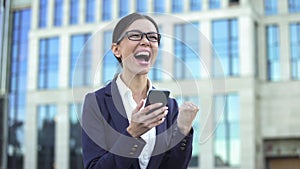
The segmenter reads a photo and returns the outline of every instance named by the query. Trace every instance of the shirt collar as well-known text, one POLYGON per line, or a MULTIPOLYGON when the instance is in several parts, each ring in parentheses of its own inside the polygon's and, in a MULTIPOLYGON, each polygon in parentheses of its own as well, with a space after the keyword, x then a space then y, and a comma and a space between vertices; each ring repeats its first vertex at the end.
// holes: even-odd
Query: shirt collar
MULTIPOLYGON (((131 89, 127 86, 121 78, 121 74, 118 74, 118 76, 116 80, 117 85, 119 89, 119 92, 122 97, 128 95, 129 93, 132 98, 132 93, 131 89)), ((153 88, 151 80, 149 78, 147 79, 148 87, 149 87, 147 92, 147 96, 150 90, 151 89, 153 88)))

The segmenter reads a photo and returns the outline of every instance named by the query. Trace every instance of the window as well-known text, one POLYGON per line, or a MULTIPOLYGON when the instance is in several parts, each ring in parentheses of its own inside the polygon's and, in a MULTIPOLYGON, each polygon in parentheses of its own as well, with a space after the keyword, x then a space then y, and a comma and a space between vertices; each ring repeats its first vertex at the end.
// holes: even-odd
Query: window
POLYGON ((112 18, 112 1, 110 0, 103 0, 102 3, 103 3, 102 8, 102 20, 104 21, 111 20, 112 18))
MULTIPOLYGON (((103 69, 102 79, 102 83, 104 83, 104 84, 110 81, 119 70, 120 65, 119 63, 110 49, 110 47, 111 47, 109 43, 103 43, 104 45, 104 56, 102 65, 103 69)), ((104 31, 103 42, 111 41, 112 33, 112 31, 106 31, 105 33, 104 31)))
MULTIPOLYGON (((162 41, 161 39, 160 43, 157 56, 156 61, 148 75, 151 80, 154 81, 158 81, 162 80, 162 72, 163 74, 162 65, 163 45, 162 41)), ((162 28, 160 26, 159 31, 160 29, 160 33, 162 32, 162 28)))
POLYGON ((58 64, 59 54, 59 39, 56 37, 52 38, 41 39, 39 43, 39 57, 38 84, 38 88, 41 89, 50 89, 57 88, 58 86, 58 68, 59 62, 58 64))
POLYGON ((266 3, 264 4, 265 10, 265 15, 274 15, 278 13, 278 1, 276 0, 266 0, 264 2, 266 3))
POLYGON ((294 80, 300 80, 300 23, 294 23, 290 25, 290 37, 291 55, 291 78, 294 80))
MULTIPOLYGON (((201 114, 202 113, 198 112, 195 119, 194 118, 193 125, 194 132, 193 145, 192 156, 191 160, 189 164, 190 167, 198 167, 200 166, 199 162, 200 152, 200 130, 201 132, 200 119, 201 114)), ((182 105, 183 102, 189 101, 197 105, 200 105, 200 98, 197 96, 180 96, 175 98, 178 103, 178 105, 182 105)))
POLYGON ((149 1, 141 0, 137 0, 136 5, 137 3, 137 7, 136 11, 140 13, 144 13, 147 12, 147 5, 148 7, 147 2, 149 1))
POLYGON ((290 13, 299 13, 300 11, 300 1, 298 0, 288 0, 289 10, 290 13))
POLYGON ((213 26, 213 32, 212 36, 213 44, 217 54, 213 56, 213 75, 216 77, 223 76, 237 76, 239 73, 239 63, 238 30, 238 24, 236 19, 224 19, 226 20, 221 20, 213 21, 212 28, 213 26), (220 69, 220 65, 221 63, 221 67, 220 69))
POLYGON ((45 28, 47 25, 47 20, 48 14, 47 16, 48 8, 48 0, 40 0, 39 3, 39 28, 45 28))
POLYGON ((70 0, 70 24, 73 25, 78 24, 79 18, 79 0, 70 0))
POLYGON ((183 12, 183 1, 181 0, 172 0, 172 12, 175 13, 179 13, 183 12))
POLYGON ((62 25, 63 13, 63 0, 55 0, 54 9, 54 26, 60 26, 62 25))
POLYGON ((191 24, 181 24, 175 25, 175 38, 176 36, 175 43, 175 59, 174 74, 175 78, 179 79, 183 79, 200 78, 200 59, 199 52, 200 54, 199 47, 199 32, 198 28, 199 24, 195 22, 191 24))
POLYGON ((158 0, 154 0, 154 12, 158 13, 162 13, 165 12, 165 1, 158 0))
POLYGON ((267 77, 268 75, 267 79, 271 81, 276 81, 280 80, 280 54, 279 34, 279 30, 277 25, 270 25, 268 26, 267 27, 267 69, 267 73, 268 71, 267 77))
POLYGON ((200 11, 201 9, 201 2, 202 4, 201 0, 190 0, 190 10, 193 11, 200 11))
POLYGON ((221 7, 220 0, 209 0, 209 8, 212 9, 219 9, 221 7))
POLYGON ((56 126, 55 122, 55 118, 57 113, 57 109, 55 105, 40 105, 39 107, 38 105, 37 120, 38 140, 37 159, 38 163, 37 164, 37 168, 50 169, 54 169, 55 167, 55 135, 56 137, 55 130, 56 126))
POLYGON ((218 95, 214 96, 213 104, 214 112, 214 119, 217 127, 215 132, 214 139, 214 149, 215 167, 240 167, 240 152, 241 148, 240 135, 240 115, 239 98, 237 94, 229 94, 227 95, 218 95), (223 111, 223 113, 217 112, 219 111, 223 111))
POLYGON ((12 17, 13 20, 12 25, 12 45, 10 55, 11 61, 10 82, 8 100, 8 119, 7 123, 8 127, 8 141, 7 146, 9 150, 7 153, 7 168, 23 168, 24 148, 25 150, 24 143, 24 126, 26 114, 26 101, 27 79, 28 45, 28 35, 30 28, 31 9, 24 9, 22 10, 18 10, 13 12, 12 17))
POLYGON ((91 23, 95 21, 95 6, 96 8, 95 0, 87 0, 86 3, 86 10, 85 14, 86 12, 85 20, 87 23, 91 23))
POLYGON ((129 5, 130 1, 128 0, 119 0, 119 17, 122 17, 128 14, 129 14, 129 10, 130 4, 129 5))
POLYGON ((85 43, 87 42, 89 37, 90 37, 90 34, 81 34, 79 35, 73 35, 71 38, 71 48, 70 55, 71 53, 70 60, 70 70, 69 83, 70 87, 79 87, 86 86, 90 85, 91 76, 92 58, 92 51, 91 46, 89 43, 85 43))
POLYGON ((81 103, 77 103, 75 104, 71 104, 69 107, 69 125, 70 123, 69 130, 70 128, 69 135, 69 160, 69 168, 72 169, 80 169, 84 168, 83 165, 82 155, 81 140, 81 129, 82 131, 81 125, 78 118, 81 114, 81 103))

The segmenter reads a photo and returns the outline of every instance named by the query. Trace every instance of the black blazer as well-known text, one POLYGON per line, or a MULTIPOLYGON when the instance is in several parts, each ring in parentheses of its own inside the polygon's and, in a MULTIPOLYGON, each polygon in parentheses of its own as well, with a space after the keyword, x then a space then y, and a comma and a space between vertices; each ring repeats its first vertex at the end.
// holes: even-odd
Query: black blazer
MULTIPOLYGON (((129 124, 123 104, 116 83, 116 79, 115 79, 106 86, 92 93, 88 93, 85 97, 82 118, 82 143, 84 167, 86 169, 140 169, 138 159, 138 157, 146 143, 142 138, 133 138, 126 130, 129 124)), ((156 127, 156 141, 152 156, 148 164, 147 169, 186 169, 191 158, 193 130, 186 136, 179 132, 176 124, 176 120, 178 113, 178 106, 175 99, 170 98, 167 105, 169 112, 164 122, 160 125, 156 127)))

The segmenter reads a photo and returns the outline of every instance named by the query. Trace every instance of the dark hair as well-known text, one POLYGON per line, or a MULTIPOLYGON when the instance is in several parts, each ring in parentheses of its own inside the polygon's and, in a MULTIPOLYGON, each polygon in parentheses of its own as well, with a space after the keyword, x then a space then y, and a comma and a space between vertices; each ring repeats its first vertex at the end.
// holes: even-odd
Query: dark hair
MULTIPOLYGON (((112 39, 112 43, 117 43, 119 39, 127 28, 135 21, 139 19, 146 19, 150 21, 155 27, 157 31, 158 34, 159 32, 159 31, 157 23, 149 16, 137 13, 132 13, 122 18, 116 25, 113 31, 112 39)), ((118 63, 122 63, 121 58, 116 57, 116 59, 120 62, 118 63)))

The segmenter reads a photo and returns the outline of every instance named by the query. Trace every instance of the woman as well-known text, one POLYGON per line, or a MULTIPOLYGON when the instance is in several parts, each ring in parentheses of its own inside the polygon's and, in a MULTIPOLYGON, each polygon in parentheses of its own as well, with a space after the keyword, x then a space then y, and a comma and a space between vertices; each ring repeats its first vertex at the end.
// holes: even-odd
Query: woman
POLYGON ((198 111, 198 107, 191 103, 184 103, 179 109, 175 100, 170 98, 166 106, 162 106, 162 103, 157 103, 144 107, 146 98, 149 90, 153 88, 150 80, 147 75, 151 67, 155 62, 157 56, 159 43, 161 38, 159 32, 156 22, 148 16, 134 13, 121 19, 117 24, 114 29, 111 49, 115 56, 122 66, 122 72, 113 79, 111 83, 96 92, 87 94, 84 104, 82 120, 83 131, 82 135, 83 157, 85 168, 104 169, 181 169, 186 169, 191 158, 193 133, 192 122, 198 111))

